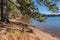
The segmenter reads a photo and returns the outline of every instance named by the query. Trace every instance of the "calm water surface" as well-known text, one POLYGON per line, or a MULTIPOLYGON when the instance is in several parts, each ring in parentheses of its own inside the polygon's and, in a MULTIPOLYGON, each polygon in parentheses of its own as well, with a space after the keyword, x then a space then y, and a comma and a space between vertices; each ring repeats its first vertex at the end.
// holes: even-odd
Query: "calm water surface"
POLYGON ((30 23, 35 26, 37 26, 43 29, 43 30, 56 35, 60 36, 60 17, 49 17, 44 21, 46 22, 42 22, 42 23, 37 21, 33 19, 30 20, 30 23))

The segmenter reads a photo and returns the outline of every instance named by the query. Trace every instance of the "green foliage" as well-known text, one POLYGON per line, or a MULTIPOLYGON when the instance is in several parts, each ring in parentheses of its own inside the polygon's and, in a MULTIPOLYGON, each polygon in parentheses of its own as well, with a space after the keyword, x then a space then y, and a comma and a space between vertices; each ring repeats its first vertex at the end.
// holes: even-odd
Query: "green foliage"
MULTIPOLYGON (((8 6, 10 10, 13 9, 14 9, 13 4, 20 12, 21 10, 21 13, 23 16, 24 17, 36 18, 37 20, 42 22, 42 21, 46 20, 42 17, 44 16, 39 12, 37 7, 36 7, 32 1, 33 0, 15 0, 18 2, 16 3, 20 5, 21 6, 17 6, 17 5, 13 3, 12 2, 12 5, 10 1, 8 6)), ((36 0, 37 4, 42 4, 40 5, 44 4, 46 7, 50 8, 48 9, 54 12, 58 12, 58 9, 56 5, 56 2, 60 1, 58 0, 52 1, 52 2, 49 0, 36 0)), ((12 1, 13 0, 11 0, 11 1, 12 1)), ((13 11, 14 10, 12 10, 12 11, 13 11)))
POLYGON ((13 11, 14 9, 14 5, 8 1, 8 2, 7 6, 8 4, 7 8, 8 6, 8 11, 13 11))
POLYGON ((38 4, 42 4, 40 5, 44 4, 47 8, 48 6, 49 10, 51 10, 53 12, 58 12, 58 9, 56 5, 56 2, 60 1, 58 0, 36 0, 38 4))
MULTIPOLYGON (((12 3, 15 3, 11 0, 9 0, 7 5, 9 14, 11 17, 15 17, 19 15, 19 14, 17 15, 15 14, 20 13, 19 10, 17 10, 16 6, 12 3)), ((17 4, 16 2, 15 4, 17 4)))
POLYGON ((29 4, 31 0, 22 0, 27 4, 29 4))
POLYGON ((47 1, 45 2, 45 6, 46 6, 50 9, 48 10, 52 10, 54 12, 58 11, 58 9, 55 3, 54 3, 47 1))

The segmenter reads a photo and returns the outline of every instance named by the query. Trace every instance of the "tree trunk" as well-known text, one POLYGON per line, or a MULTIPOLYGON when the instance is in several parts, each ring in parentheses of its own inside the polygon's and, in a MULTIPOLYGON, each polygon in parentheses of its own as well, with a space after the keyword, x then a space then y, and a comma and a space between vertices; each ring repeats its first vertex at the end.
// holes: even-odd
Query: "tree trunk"
POLYGON ((1 21, 4 22, 9 22, 8 18, 7 7, 7 0, 1 0, 1 21))

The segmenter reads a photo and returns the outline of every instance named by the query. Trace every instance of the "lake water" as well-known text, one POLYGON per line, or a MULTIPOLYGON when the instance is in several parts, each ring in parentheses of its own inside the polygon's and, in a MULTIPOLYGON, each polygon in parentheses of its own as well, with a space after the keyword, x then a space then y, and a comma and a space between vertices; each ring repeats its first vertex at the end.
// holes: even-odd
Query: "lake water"
POLYGON ((30 23, 35 26, 37 26, 43 29, 43 30, 56 35, 60 36, 60 17, 49 17, 44 21, 46 22, 42 22, 42 23, 33 19, 30 20, 30 23))

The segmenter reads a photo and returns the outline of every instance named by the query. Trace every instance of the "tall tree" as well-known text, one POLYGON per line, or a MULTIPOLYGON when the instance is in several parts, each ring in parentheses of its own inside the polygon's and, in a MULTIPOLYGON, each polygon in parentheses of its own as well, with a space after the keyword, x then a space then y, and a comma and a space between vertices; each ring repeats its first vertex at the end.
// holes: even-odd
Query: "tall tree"
POLYGON ((1 0, 1 21, 4 22, 9 22, 8 16, 7 7, 7 0, 1 0))

